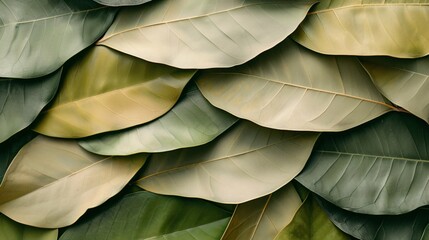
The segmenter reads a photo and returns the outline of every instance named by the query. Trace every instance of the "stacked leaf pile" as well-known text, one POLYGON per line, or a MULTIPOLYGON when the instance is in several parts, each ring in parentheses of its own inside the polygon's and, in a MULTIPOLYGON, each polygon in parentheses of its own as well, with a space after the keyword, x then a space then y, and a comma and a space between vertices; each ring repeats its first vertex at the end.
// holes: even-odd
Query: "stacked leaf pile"
POLYGON ((0 240, 149 239, 298 240, 341 239, 429 239, 429 56, 429 0, 232 0, 1 0, 0 5, 0 240))

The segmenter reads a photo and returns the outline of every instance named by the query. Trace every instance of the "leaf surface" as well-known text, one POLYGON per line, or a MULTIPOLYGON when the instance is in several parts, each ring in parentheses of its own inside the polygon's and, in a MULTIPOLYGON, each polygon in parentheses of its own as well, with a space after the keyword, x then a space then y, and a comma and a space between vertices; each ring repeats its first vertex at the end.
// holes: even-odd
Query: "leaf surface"
POLYGON ((314 51, 326 54, 337 55, 384 55, 402 58, 413 58, 425 56, 429 54, 429 46, 427 42, 429 38, 429 33, 426 29, 429 21, 429 0, 364 0, 324 0, 308 13, 309 14, 293 35, 293 38, 302 45, 314 51))
POLYGON ((0 239, 7 240, 58 240, 58 229, 43 229, 27 226, 13 221, 2 214, 0 214, 0 239))
POLYGON ((30 78, 41 77, 58 69, 71 57, 100 38, 111 24, 116 13, 116 9, 104 7, 91 1, 57 0, 56 1, 48 0, 26 1, 28 0, 1 0, 0 6, 0 77, 19 78, 30 78))
POLYGON ((319 142, 315 147, 308 163, 303 171, 296 179, 307 188, 340 207, 354 212, 372 214, 399 214, 408 212, 418 207, 429 204, 429 194, 428 187, 429 177, 427 173, 429 169, 429 127, 426 122, 411 115, 403 113, 390 113, 361 126, 341 133, 334 133, 322 135, 319 142))
POLYGON ((290 40, 286 40, 271 50, 244 65, 229 69, 215 70, 203 72, 197 79, 198 86, 205 97, 214 105, 239 117, 244 118, 266 127, 287 130, 320 131, 340 131, 351 128, 377 117, 395 108, 388 103, 376 89, 368 75, 355 57, 328 56, 315 53, 302 47, 290 40))
POLYGON ((363 59, 363 65, 369 73, 374 83, 383 95, 387 97, 389 100, 407 110, 429 123, 429 94, 427 94, 429 91, 429 57, 427 57, 416 59, 397 59, 385 57, 369 57, 363 59))
POLYGON ((308 132, 293 132, 274 130, 260 127, 246 120, 237 124, 213 141, 203 146, 153 154, 146 167, 139 177, 137 184, 144 189, 157 193, 201 198, 223 203, 240 203, 261 197, 271 193, 280 188, 290 181, 301 171, 311 152, 313 146, 319 134, 308 132))
POLYGON ((62 69, 55 72, 47 76, 32 80, 0 79, 0 143, 4 141, 13 135, 31 124, 40 112, 53 98, 58 88, 60 82, 62 69))
POLYGON ((117 130, 138 125, 152 120, 164 114, 176 103, 183 89, 195 72, 194 70, 181 70, 162 65, 153 64, 118 52, 102 46, 90 49, 70 64, 66 72, 58 93, 53 102, 46 110, 42 112, 40 120, 34 129, 41 134, 58 137, 76 138, 88 136, 103 132, 117 130), (76 88, 81 89, 76 92, 76 88))
POLYGON ((287 0, 281 1, 271 0, 167 0, 165 1, 153 1, 140 7, 122 9, 106 34, 98 43, 146 60, 165 64, 181 68, 203 68, 228 67, 244 63, 264 51, 279 43, 295 30, 304 17, 314 1, 300 0, 287 0))
POLYGON ((182 148, 197 146, 209 142, 233 125, 238 119, 220 109, 213 107, 201 94, 194 84, 193 87, 188 88, 182 98, 169 112, 157 119, 149 123, 120 131, 95 136, 91 138, 79 141, 79 144, 87 150, 98 154, 107 155, 126 155, 143 152, 162 152, 182 148))
POLYGON ((301 199, 292 184, 288 184, 270 195, 241 204, 237 206, 225 232, 221 240, 260 240, 273 239, 279 232, 282 229, 289 224, 302 203, 301 199))
POLYGON ((226 226, 230 216, 228 212, 207 201, 166 196, 161 196, 146 192, 141 191, 124 196, 118 201, 107 206, 102 206, 102 210, 92 217, 86 219, 68 228, 59 240, 89 240, 98 239, 121 240, 125 239, 154 240, 163 240, 167 239, 172 240, 190 239, 207 240, 215 240, 219 239, 226 226))
POLYGON ((143 165, 146 159, 146 155, 136 155, 125 157, 104 157, 86 152, 73 140, 54 139, 42 136, 38 136, 22 148, 16 156, 8 169, 0 186, 0 212, 18 222, 37 227, 52 228, 64 227, 73 223, 88 209, 99 205, 120 191, 143 165))
POLYGON ((100 4, 102 4, 108 6, 131 6, 143 4, 152 1, 150 0, 93 0, 96 2, 100 4))

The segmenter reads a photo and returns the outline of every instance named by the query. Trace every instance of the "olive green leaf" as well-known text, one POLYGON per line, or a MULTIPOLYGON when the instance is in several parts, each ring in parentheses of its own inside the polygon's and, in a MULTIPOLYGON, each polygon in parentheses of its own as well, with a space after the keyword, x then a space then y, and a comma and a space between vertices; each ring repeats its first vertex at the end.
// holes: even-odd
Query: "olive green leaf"
POLYGON ((120 191, 142 166, 146 160, 146 155, 136 155, 125 157, 104 157, 86 152, 73 140, 54 139, 42 136, 38 136, 22 148, 16 156, 8 169, 0 186, 0 212, 18 222, 37 227, 54 228, 66 226, 73 223, 88 209, 99 205, 120 191))
POLYGON ((150 0, 92 0, 100 4, 102 4, 108 6, 131 6, 138 5, 152 1, 150 0))
POLYGON ((408 212, 418 207, 429 204, 429 194, 427 190, 429 165, 429 124, 409 114, 401 113, 390 113, 361 126, 341 133, 324 134, 314 149, 311 157, 304 170, 296 179, 307 188, 340 207, 355 212, 371 214, 398 214, 408 212))
POLYGON ((319 205, 312 194, 309 194, 299 209, 296 213, 291 223, 281 230, 279 234, 276 236, 275 240, 345 240, 350 238, 338 229, 336 227, 329 219, 327 215, 319 205))
POLYGON ((149 123, 120 131, 94 136, 94 137, 79 141, 79 144, 87 150, 98 154, 107 155, 127 155, 142 152, 161 152, 200 145, 209 142, 233 125, 239 119, 219 109, 212 106, 201 94, 194 84, 188 88, 182 98, 169 112, 157 119, 149 123))
POLYGON ((98 43, 146 60, 165 64, 181 68, 199 68, 228 67, 241 64, 279 43, 295 30, 315 1, 303 0, 245 0, 165 0, 151 2, 138 7, 122 9, 105 35, 98 43))
POLYGON ((396 239, 419 240, 424 240, 429 239, 429 212, 428 208, 424 207, 402 215, 369 215, 350 212, 342 209, 318 197, 318 201, 336 226, 345 232, 359 239, 366 240, 389 240, 396 239))
POLYGON ((402 58, 412 58, 421 57, 429 54, 429 46, 427 42, 429 38, 429 34, 427 28, 429 9, 429 0, 368 0, 364 1, 360 0, 324 0, 308 13, 306 18, 293 35, 293 39, 309 49, 325 54, 340 55, 384 55, 402 58))
POLYGON ((247 121, 242 121, 237 124, 213 141, 203 146, 153 154, 145 168, 139 176, 137 183, 140 187, 149 191, 163 194, 202 198, 223 203, 240 203, 261 197, 276 191, 294 178, 303 168, 311 152, 313 146, 319 134, 308 132, 293 132, 276 130, 264 128, 247 121))
POLYGON ((92 217, 89 217, 68 228, 61 237, 60 240, 89 240, 98 239, 121 240, 127 239, 152 240, 178 240, 187 239, 210 240, 218 240, 221 236, 229 220, 230 213, 209 202, 196 199, 188 199, 176 197, 156 195, 148 192, 143 191, 125 195, 120 200, 105 206, 101 206, 102 209, 92 217))
POLYGON ((73 138, 87 136, 103 132, 117 130, 141 124, 152 120, 164 114, 176 103, 184 87, 196 70, 181 70, 162 65, 155 64, 120 53, 105 47, 99 46, 90 49, 74 61, 67 69, 62 83, 52 105, 42 112, 40 122, 35 126, 34 130, 44 135, 73 138))
POLYGON ((40 112, 53 98, 58 88, 60 82, 62 69, 50 74, 50 75, 33 80, 0 79, 0 143, 4 141, 19 131, 30 125, 36 118, 40 112))
POLYGON ((429 123, 429 57, 427 57, 416 59, 397 59, 385 57, 368 57, 363 59, 363 65, 369 73, 375 85, 377 86, 381 93, 394 103, 400 106, 429 123))
POLYGON ((13 221, 2 214, 0 214, 0 239, 5 240, 57 240, 58 236, 58 229, 44 229, 32 227, 24 225, 18 223, 13 221))
POLYGON ((197 83, 204 96, 214 105, 239 117, 247 119, 265 127, 288 130, 321 131, 340 131, 351 128, 377 117, 395 108, 389 104, 377 90, 368 75, 355 57, 328 56, 315 53, 302 47, 290 40, 286 40, 273 49, 262 54, 253 60, 241 66, 229 69, 215 70, 203 72, 197 79, 197 83))
POLYGON ((286 186, 269 195, 238 205, 222 238, 222 240, 262 240, 273 239, 279 232, 282 229, 290 223, 297 210, 301 207, 302 202, 298 194, 292 184, 287 184, 286 186))
POLYGON ((90 1, 58 0, 54 1, 50 0, 39 0, 35 1, 21 0, 1 0, 0 6, 0 77, 21 78, 31 78, 40 77, 56 70, 62 66, 64 62, 74 55, 94 42, 103 35, 112 22, 117 10, 113 8, 105 7, 90 1))

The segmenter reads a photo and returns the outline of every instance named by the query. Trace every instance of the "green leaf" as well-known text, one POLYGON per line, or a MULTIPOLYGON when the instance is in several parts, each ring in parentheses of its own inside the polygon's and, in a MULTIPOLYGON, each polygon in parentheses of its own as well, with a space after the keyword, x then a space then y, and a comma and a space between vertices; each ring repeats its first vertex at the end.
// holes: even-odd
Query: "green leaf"
POLYGON ((389 104, 377 90, 368 75, 355 57, 328 56, 315 53, 302 47, 290 40, 286 40, 273 49, 265 53, 248 63, 231 69, 215 70, 204 72, 198 77, 197 83, 204 96, 214 105, 239 117, 247 119, 265 127, 288 130, 321 131, 340 131, 351 128, 377 117, 395 108, 389 104))
POLYGON ((429 123, 429 94, 427 94, 429 91, 429 57, 409 60, 410 59, 397 59, 385 57, 370 57, 366 58, 363 58, 363 65, 369 73, 373 81, 380 91, 385 96, 394 103, 409 111, 429 123))
POLYGON ((152 62, 157 62, 181 68, 203 68, 226 67, 242 64, 264 51, 271 48, 283 40, 296 29, 298 25, 304 18, 314 1, 302 0, 252 0, 248 1, 236 0, 223 0, 219 1, 207 0, 165 0, 151 2, 140 7, 122 9, 108 31, 98 44, 102 44, 123 52, 152 62))
POLYGON ((426 122, 411 115, 400 113, 390 113, 366 124, 342 133, 323 134, 315 148, 312 155, 304 170, 296 179, 307 188, 340 207, 355 212, 373 214, 398 214, 408 212, 418 207, 429 204, 429 193, 426 186, 429 181, 429 138, 429 127, 426 122))
POLYGON ((4 141, 19 131, 30 125, 36 118, 40 112, 53 98, 58 88, 60 82, 62 70, 59 70, 47 76, 32 80, 0 79, 0 143, 4 141))
POLYGON ((22 148, 16 156, 8 169, 0 186, 0 212, 18 222, 38 227, 55 228, 66 226, 73 223, 88 209, 99 205, 120 191, 143 165, 146 159, 146 155, 136 155, 125 157, 104 157, 86 152, 74 141, 48 138, 43 136, 38 136, 22 148))
POLYGON ((320 198, 317 199, 335 225, 345 232, 359 239, 366 240, 371 240, 375 239, 380 240, 403 239, 412 240, 424 240, 429 239, 429 232, 425 229, 429 229, 429 210, 427 207, 421 208, 409 213, 400 215, 372 215, 360 214, 344 210, 320 198))
POLYGON ((293 132, 274 130, 260 127, 246 120, 237 124, 213 141, 203 146, 153 154, 139 177, 137 184, 144 189, 157 193, 201 198, 223 203, 240 203, 261 197, 276 191, 294 178, 303 168, 311 152, 313 146, 319 134, 308 132, 293 132))
POLYGON ((298 194, 292 184, 287 184, 286 186, 269 195, 238 205, 222 238, 222 240, 262 240, 273 239, 279 232, 282 229, 290 223, 297 210, 301 207, 302 202, 298 194))
POLYGON ((150 0, 92 0, 100 4, 101 4, 109 6, 131 6, 138 5, 152 1, 150 0))
POLYGON ((102 46, 98 46, 90 49, 82 55, 75 59, 67 69, 59 92, 50 107, 43 111, 40 120, 34 129, 41 134, 58 137, 77 138, 134 126, 150 121, 166 113, 177 101, 183 89, 195 72, 194 70, 181 70, 162 65, 153 64, 115 51, 102 46))
POLYGON ((275 240, 297 240, 295 239, 304 240, 342 240, 349 239, 348 236, 335 227, 335 226, 329 219, 327 215, 319 205, 311 193, 304 201, 304 202, 296 213, 291 223, 280 231, 280 233, 276 236, 275 240))
POLYGON ((0 3, 0 47, 0 77, 21 78, 33 78, 43 76, 56 70, 62 66, 64 62, 74 55, 94 42, 104 33, 111 24, 116 13, 116 9, 104 7, 90 1, 56 0, 57 1, 47 0, 28 1, 26 0, 2 0, 0 3))
POLYGON ((0 239, 5 240, 57 240, 58 234, 58 229, 44 229, 36 228, 24 225, 18 223, 13 221, 2 214, 0 214, 0 239))
POLYGON ((324 0, 308 13, 307 17, 292 36, 298 42, 311 50, 326 54, 339 55, 384 55, 402 58, 412 58, 421 57, 429 54, 429 46, 427 42, 429 38, 429 34, 427 28, 429 9, 429 1, 425 0, 389 0, 385 1, 377 0, 368 0, 364 1, 360 0, 324 0))
POLYGON ((176 149, 196 146, 204 144, 209 142, 233 125, 239 119, 223 111, 212 106, 201 94, 194 84, 193 87, 188 88, 182 98, 168 113, 149 123, 124 130, 95 136, 91 138, 79 141, 79 144, 87 150, 98 154, 107 155, 127 155, 142 152, 162 152, 176 149))
POLYGON ((227 224, 230 214, 212 203, 196 199, 189 199, 156 195, 148 192, 137 192, 123 197, 118 201, 108 206, 101 206, 105 208, 94 216, 69 227, 61 237, 60 240, 89 240, 98 239, 121 240, 125 239, 154 240, 160 239, 176 240, 187 239, 210 240, 216 240, 220 238, 227 224))

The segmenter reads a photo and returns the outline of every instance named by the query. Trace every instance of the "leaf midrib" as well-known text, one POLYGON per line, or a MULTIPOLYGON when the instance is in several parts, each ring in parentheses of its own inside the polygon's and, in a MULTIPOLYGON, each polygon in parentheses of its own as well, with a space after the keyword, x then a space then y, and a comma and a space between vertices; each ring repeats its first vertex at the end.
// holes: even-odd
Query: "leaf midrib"
POLYGON ((372 4, 357 4, 345 6, 338 7, 325 9, 310 12, 309 11, 307 15, 314 15, 322 13, 329 12, 346 9, 351 8, 357 8, 376 7, 396 7, 401 6, 405 7, 410 6, 417 6, 415 7, 422 6, 429 6, 429 3, 391 3, 385 4, 376 3, 372 4))
POLYGON ((360 153, 347 152, 339 151, 319 150, 315 149, 314 152, 321 153, 335 154, 344 155, 357 156, 375 158, 386 158, 394 160, 405 161, 420 162, 429 164, 429 159, 427 160, 421 159, 417 159, 402 157, 389 156, 379 155, 368 154, 360 153))

